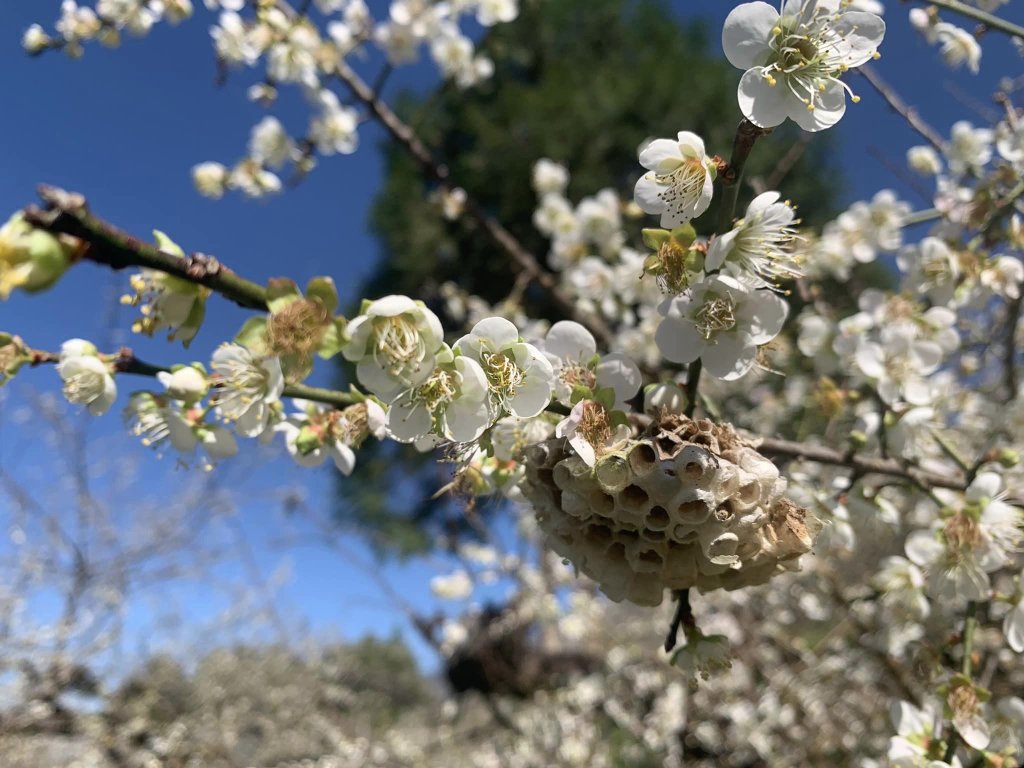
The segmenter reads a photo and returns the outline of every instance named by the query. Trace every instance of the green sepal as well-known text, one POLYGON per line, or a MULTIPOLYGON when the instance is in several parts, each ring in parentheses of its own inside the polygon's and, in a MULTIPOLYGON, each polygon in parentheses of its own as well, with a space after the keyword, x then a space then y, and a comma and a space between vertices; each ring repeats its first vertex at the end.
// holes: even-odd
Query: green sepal
POLYGON ((256 356, 262 356, 268 351, 266 336, 267 318, 263 316, 248 318, 232 341, 245 347, 256 356))
POLYGON ((302 455, 305 456, 320 448, 322 444, 319 436, 308 426, 303 426, 300 431, 295 441, 296 450, 302 455))
POLYGON ((662 245, 670 239, 672 233, 667 230, 658 228, 645 228, 641 230, 643 241, 647 247, 655 251, 659 250, 662 245))
POLYGON ((180 257, 185 257, 185 251, 165 233, 159 230, 153 230, 154 239, 159 250, 180 257))
POLYGON ((645 259, 643 265, 643 273, 657 276, 664 271, 661 258, 659 253, 655 252, 648 255, 645 259))
POLYGON ((594 395, 593 399, 610 411, 614 408, 615 400, 615 393, 613 389, 608 387, 603 388, 598 388, 594 391, 594 395))
POLYGON ((691 224, 687 223, 673 229, 670 233, 671 238, 678 243, 687 248, 696 240, 697 234, 694 228, 691 224))
POLYGON ((363 315, 367 314, 369 308, 372 304, 372 301, 368 299, 362 299, 360 306, 359 314, 363 315))
POLYGON ((621 426, 629 425, 629 418, 625 412, 617 410, 612 410, 610 413, 610 421, 612 425, 616 427, 621 426))
POLYGON ((319 276, 311 279, 307 285, 305 295, 307 299, 316 300, 326 309, 329 314, 334 314, 337 308, 339 301, 338 294, 333 279, 329 277, 319 276))
POLYGON ((578 384, 573 385, 570 397, 570 402, 573 406, 581 401, 593 399, 593 392, 589 386, 578 384))
POLYGON ((267 285, 267 304, 271 313, 279 312, 293 302, 302 298, 296 282, 288 278, 271 278, 267 285))
POLYGON ((347 322, 343 317, 335 317, 326 329, 317 352, 318 356, 326 360, 338 354, 346 342, 344 332, 347 322))

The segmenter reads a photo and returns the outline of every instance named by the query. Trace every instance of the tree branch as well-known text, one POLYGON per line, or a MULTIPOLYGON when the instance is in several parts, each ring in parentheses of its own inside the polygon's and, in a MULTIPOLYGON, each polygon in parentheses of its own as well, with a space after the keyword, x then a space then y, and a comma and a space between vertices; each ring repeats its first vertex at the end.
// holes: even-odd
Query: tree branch
POLYGON ((934 6, 955 12, 980 23, 991 29, 997 30, 1014 37, 1024 39, 1024 28, 1018 25, 957 0, 920 0, 925 4, 934 6))
MULTIPOLYGON (((547 291, 562 312, 590 329, 599 342, 608 347, 612 337, 610 329, 600 317, 580 311, 573 299, 560 288, 557 277, 546 269, 533 254, 474 198, 467 189, 464 210, 515 263, 520 271, 524 272, 547 291)), ((402 120, 348 64, 343 61, 337 67, 338 76, 357 100, 365 105, 391 136, 417 163, 426 176, 449 192, 459 185, 451 179, 449 168, 435 159, 413 129, 402 120)))
POLYGON ((910 127, 914 130, 939 151, 943 150, 944 140, 935 130, 922 119, 915 108, 908 105, 902 99, 875 71, 869 64, 861 65, 857 70, 887 103, 891 109, 903 117, 910 127))
MULTIPOLYGON (((298 384, 285 385, 282 396, 303 399, 322 403, 340 408, 353 404, 358 400, 352 393, 298 384)), ((113 357, 111 363, 116 373, 156 377, 158 373, 171 371, 170 367, 152 364, 139 359, 130 348, 122 347, 113 357)), ((59 363, 59 354, 41 350, 32 350, 32 366, 59 363)), ((215 388, 219 385, 215 380, 211 385, 215 388)))
POLYGON ((758 138, 768 134, 771 129, 760 128, 744 118, 737 128, 729 161, 720 174, 722 193, 721 205, 716 233, 721 234, 731 230, 739 191, 746 162, 758 138))
POLYGON ((944 488, 956 490, 964 490, 967 484, 963 478, 951 475, 933 473, 906 466, 895 460, 844 453, 826 447, 773 438, 763 438, 757 448, 761 453, 770 456, 798 459, 819 463, 848 467, 862 474, 878 474, 902 478, 917 484, 932 488, 944 488))
POLYGON ((215 259, 198 253, 183 257, 160 250, 157 246, 143 242, 93 215, 89 210, 84 196, 54 187, 43 185, 38 190, 45 207, 29 206, 24 213, 26 220, 34 226, 56 235, 67 235, 82 241, 87 246, 80 258, 103 264, 117 270, 131 267, 150 268, 209 288, 242 307, 267 311, 266 291, 262 286, 240 277, 215 259))

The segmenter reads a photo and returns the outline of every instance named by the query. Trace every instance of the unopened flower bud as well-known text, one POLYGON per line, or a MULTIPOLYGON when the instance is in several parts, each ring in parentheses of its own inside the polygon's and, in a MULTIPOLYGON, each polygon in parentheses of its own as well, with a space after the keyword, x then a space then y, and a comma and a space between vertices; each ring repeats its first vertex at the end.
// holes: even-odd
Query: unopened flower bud
POLYGON ((37 55, 47 48, 51 43, 51 39, 45 32, 39 24, 33 24, 24 33, 22 39, 22 46, 27 53, 31 55, 37 55))
POLYGON ((31 361, 31 351, 18 336, 0 332, 0 387, 12 379, 22 365, 31 361))
POLYGON ((1015 450, 1008 448, 1001 448, 998 452, 996 460, 1000 465, 1006 468, 1012 468, 1016 466, 1020 463, 1020 454, 1015 450))
POLYGON ((682 389, 674 383, 664 382, 647 387, 644 394, 644 411, 648 413, 659 412, 664 409, 672 413, 680 414, 684 413, 686 402, 686 396, 682 389))
POLYGON ((205 396, 209 388, 209 383, 205 374, 195 366, 184 366, 170 373, 162 372, 158 375, 158 379, 165 387, 169 396, 174 399, 187 403, 194 403, 205 396))
POLYGON ((29 292, 37 292, 51 287, 63 274, 69 263, 68 251, 58 239, 49 233, 35 228, 26 222, 20 214, 15 214, 0 230, 0 300, 6 300, 13 290, 20 289, 29 292))

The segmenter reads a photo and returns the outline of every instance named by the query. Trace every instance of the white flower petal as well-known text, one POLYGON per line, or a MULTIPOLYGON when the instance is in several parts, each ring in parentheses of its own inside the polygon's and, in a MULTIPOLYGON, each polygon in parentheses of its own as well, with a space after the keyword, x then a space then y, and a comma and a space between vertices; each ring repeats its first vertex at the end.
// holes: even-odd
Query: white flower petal
POLYGON ((777 9, 765 2, 751 2, 739 5, 730 12, 724 23, 722 38, 723 50, 730 63, 737 68, 745 70, 763 63, 770 50, 768 43, 771 38, 772 30, 778 22, 779 14, 777 9))

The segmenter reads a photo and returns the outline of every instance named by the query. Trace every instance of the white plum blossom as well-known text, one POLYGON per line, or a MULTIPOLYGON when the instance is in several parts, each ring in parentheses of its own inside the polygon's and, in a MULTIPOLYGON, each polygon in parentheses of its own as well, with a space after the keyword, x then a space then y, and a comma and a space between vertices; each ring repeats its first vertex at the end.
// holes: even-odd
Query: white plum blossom
POLYGON ((216 199, 223 197, 229 180, 229 171, 223 164, 215 162, 204 162, 193 167, 192 172, 193 183, 200 194, 205 197, 216 199))
POLYGON ((703 140, 692 132, 680 131, 675 139, 655 139, 642 148, 639 155, 640 164, 649 171, 637 181, 634 191, 635 200, 642 210, 650 214, 660 214, 660 226, 667 228, 674 228, 700 215, 709 207, 713 194, 713 183, 717 173, 715 162, 706 153, 703 140))
POLYGON ((542 197, 552 193, 560 195, 564 193, 569 181, 568 171, 563 165, 546 158, 542 158, 535 163, 532 173, 532 182, 534 190, 542 197))
POLYGON ((78 405, 85 405, 91 414, 98 416, 107 412, 116 399, 117 391, 112 370, 109 364, 101 360, 95 347, 89 342, 79 339, 73 339, 63 343, 56 370, 63 382, 63 394, 70 403, 78 405))
POLYGON ((346 342, 342 349, 345 359, 357 363, 357 377, 363 386, 389 403, 400 393, 425 382, 434 371, 436 355, 443 341, 443 330, 437 316, 422 303, 401 295, 391 295, 366 304, 361 314, 352 320, 346 328, 346 342))
POLYGON ((198 366, 183 366, 171 372, 161 372, 157 374, 157 378, 164 386, 169 397, 190 404, 202 399, 207 393, 209 389, 209 382, 204 372, 198 366))
POLYGON ((738 89, 739 106, 745 117, 757 126, 768 128, 779 125, 788 117, 805 130, 817 131, 831 127, 841 119, 845 111, 848 88, 839 78, 848 70, 860 66, 875 56, 885 33, 885 23, 875 14, 850 8, 839 0, 782 0, 781 13, 766 2, 743 3, 731 11, 725 22, 722 39, 725 55, 733 65, 745 71, 738 89))
POLYGON ((159 454, 168 443, 180 454, 188 455, 200 448, 206 455, 205 465, 208 470, 217 461, 234 456, 239 451, 234 435, 222 425, 206 422, 203 409, 182 407, 172 401, 149 392, 135 392, 131 396, 124 412, 124 417, 130 431, 139 438, 145 446, 154 448, 159 454))
POLYGON ((992 472, 980 472, 966 491, 963 505, 949 517, 936 523, 932 529, 915 531, 908 536, 905 546, 908 558, 926 571, 929 594, 935 599, 959 603, 966 600, 987 600, 991 590, 990 574, 1010 564, 1024 537, 1024 519, 1018 510, 1003 500, 1001 476, 992 472))
POLYGON ((426 381, 399 395, 393 402, 387 414, 387 424, 390 434, 400 442, 412 442, 432 434, 454 442, 467 443, 476 440, 493 421, 487 377, 477 361, 467 356, 456 356, 445 346, 437 353, 435 370, 426 381))
POLYGON ((919 145, 910 148, 907 152, 907 162, 909 167, 917 173, 926 176, 935 176, 942 172, 943 166, 941 158, 933 147, 925 145, 919 145))
POLYGON ((1002 630, 1008 646, 1017 653, 1024 653, 1024 594, 1012 606, 1003 619, 1002 630))
POLYGON ((951 129, 950 141, 944 146, 944 151, 950 171, 957 175, 978 171, 991 160, 993 151, 994 132, 990 129, 984 128, 976 128, 968 121, 962 120, 955 122, 951 129))
POLYGON ((905 276, 906 285, 916 293, 927 295, 932 302, 939 305, 949 304, 953 300, 960 272, 960 268, 957 254, 941 239, 929 236, 922 239, 919 243, 902 249, 897 257, 897 264, 905 276))
POLYGON ((999 255, 993 258, 989 264, 984 267, 979 277, 980 285, 997 294, 1010 299, 1018 299, 1021 295, 1021 286, 1024 281, 1024 265, 1019 258, 999 255))
POLYGON ((214 47, 220 60, 229 64, 244 64, 251 67, 256 61, 260 52, 252 39, 249 31, 240 15, 232 10, 225 10, 219 17, 218 24, 211 28, 211 35, 214 41, 214 47))
POLYGON ((630 439, 630 430, 627 424, 612 425, 607 408, 601 404, 591 400, 581 400, 573 406, 570 414, 556 426, 555 435, 566 439, 577 454, 587 466, 594 467, 601 456, 609 451, 623 446, 630 439))
POLYGON ((310 137, 319 152, 325 155, 354 153, 358 146, 358 131, 359 119, 358 112, 352 107, 341 105, 336 95, 332 91, 323 90, 318 93, 318 102, 322 112, 310 122, 310 137))
POLYGON ((218 376, 218 386, 211 399, 220 417, 235 424, 236 431, 245 436, 254 438, 265 431, 273 415, 273 405, 279 401, 285 385, 279 358, 272 356, 258 359, 243 345, 232 343, 224 343, 214 352, 210 366, 218 376))
POLYGON ((478 322, 469 333, 461 338, 453 345, 453 350, 478 362, 486 375, 495 412, 504 411, 511 415, 526 418, 536 416, 547 407, 551 399, 554 386, 554 373, 550 362, 536 347, 521 340, 518 329, 509 321, 499 317, 491 317, 478 322))
POLYGON ((686 396, 682 388, 672 382, 662 382, 645 388, 644 399, 644 413, 657 413, 664 410, 670 413, 680 414, 684 413, 686 402, 686 396))
POLYGON ((712 275, 705 281, 694 286, 688 294, 666 300, 659 309, 663 319, 657 330, 656 341, 664 357, 672 362, 689 363, 701 358, 705 371, 716 378, 734 380, 746 374, 754 364, 758 347, 769 342, 780 332, 788 312, 788 306, 782 298, 770 290, 762 289, 728 275, 712 275))
POLYGON ((22 38, 22 46, 26 52, 31 55, 39 53, 47 48, 51 44, 52 40, 39 24, 33 24, 24 31, 22 38))
POLYGON ((284 129, 282 125, 275 117, 267 116, 260 121, 251 131, 249 146, 250 155, 260 163, 276 168, 283 166, 295 154, 295 145, 284 129))
POLYGON ((574 389, 579 385, 594 392, 600 389, 611 389, 615 396, 615 408, 625 408, 625 401, 633 397, 639 389, 642 379, 639 369, 631 359, 619 354, 598 355, 596 342, 588 329, 573 321, 559 321, 550 328, 542 345, 542 349, 552 367, 555 379, 554 397, 563 405, 571 408, 574 389))
POLYGON ((937 370, 944 357, 942 347, 936 342, 920 338, 916 329, 910 322, 895 322, 883 327, 878 341, 860 340, 856 348, 854 361, 863 375, 873 381, 880 397, 886 403, 893 404, 902 400, 912 405, 928 405, 932 400, 933 392, 925 377, 937 370))
POLYGON ((974 35, 966 30, 947 22, 938 22, 933 26, 931 39, 939 45, 942 58, 949 67, 956 69, 966 64, 967 68, 975 75, 979 72, 982 49, 974 35))
POLYGON ((518 0, 475 0, 477 21, 483 26, 488 27, 500 23, 507 23, 513 21, 519 15, 518 0))
POLYGON ((781 194, 771 191, 757 196, 749 205, 743 218, 736 223, 732 230, 713 239, 708 248, 704 266, 706 271, 712 272, 728 266, 756 275, 768 284, 800 276, 799 256, 794 246, 797 235, 794 225, 798 223, 793 207, 787 202, 780 202, 781 194))
POLYGON ((445 576, 436 576, 431 579, 430 584, 431 593, 442 599, 455 601, 467 599, 473 592, 473 580, 465 570, 461 569, 445 576))
POLYGON ((371 398, 339 410, 320 404, 293 398, 293 404, 299 409, 274 426, 274 430, 283 434, 288 452, 300 466, 309 467, 320 466, 329 457, 342 474, 348 476, 354 470, 356 459, 354 450, 370 435, 383 439, 386 432, 386 416, 382 407, 371 398))

